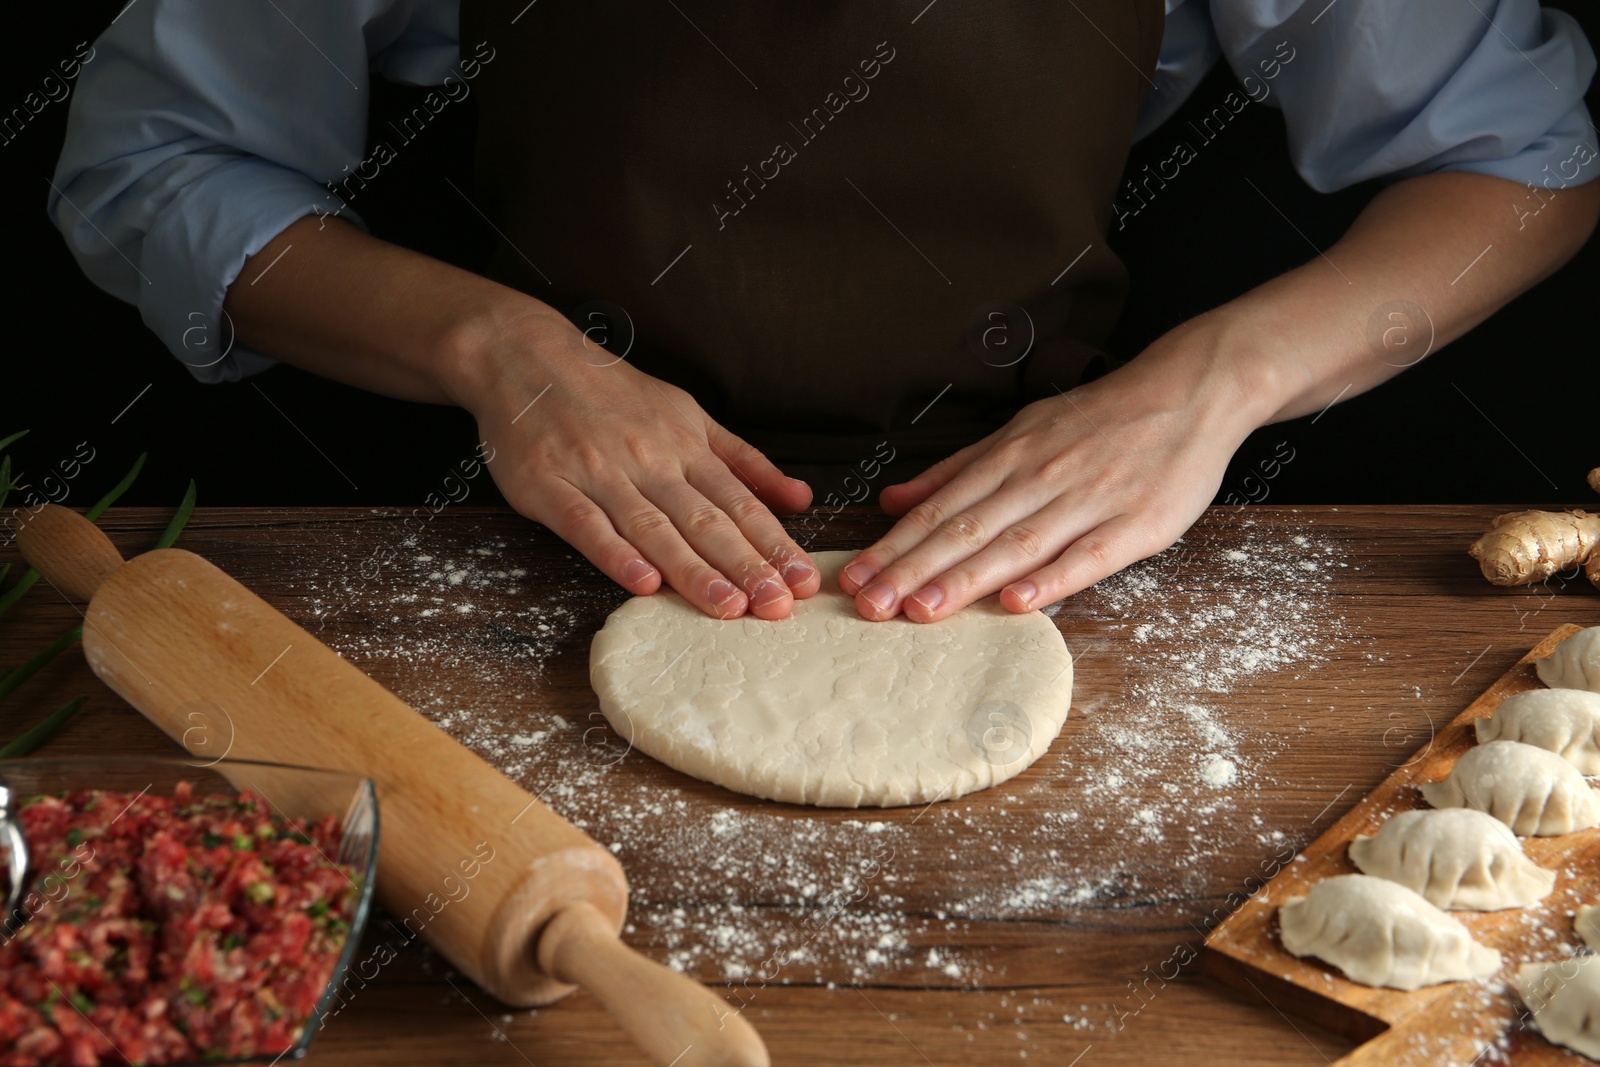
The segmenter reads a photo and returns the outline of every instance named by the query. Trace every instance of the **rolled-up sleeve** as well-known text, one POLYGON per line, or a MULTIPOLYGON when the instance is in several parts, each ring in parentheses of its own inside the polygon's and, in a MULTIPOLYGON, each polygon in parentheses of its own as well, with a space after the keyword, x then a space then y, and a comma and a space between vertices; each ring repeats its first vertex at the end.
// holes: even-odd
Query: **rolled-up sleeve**
POLYGON ((1563 12, 1541 8, 1536 0, 1242 0, 1212 0, 1211 16, 1224 56, 1246 85, 1265 86, 1264 102, 1283 109, 1293 164, 1311 187, 1328 192, 1371 178, 1399 178, 1439 171, 1471 171, 1553 188, 1584 183, 1600 174, 1595 131, 1582 99, 1595 70, 1595 56, 1578 23, 1563 12))
POLYGON ((247 259, 294 221, 317 212, 361 223, 333 189, 362 162, 371 66, 395 78, 426 83, 440 81, 458 57, 455 5, 401 0, 238 0, 225 4, 196 0, 146 0, 129 6, 95 43, 71 106, 67 136, 51 185, 47 209, 84 272, 100 288, 138 307, 144 321, 201 382, 236 380, 275 361, 236 342, 222 312, 223 298, 247 259))

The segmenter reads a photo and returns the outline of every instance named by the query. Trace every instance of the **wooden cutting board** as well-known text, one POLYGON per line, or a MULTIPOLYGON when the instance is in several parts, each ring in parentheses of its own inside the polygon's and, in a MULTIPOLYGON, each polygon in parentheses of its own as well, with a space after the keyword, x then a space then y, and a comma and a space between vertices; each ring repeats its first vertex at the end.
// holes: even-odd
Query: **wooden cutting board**
MULTIPOLYGON (((1346 855, 1348 843, 1358 834, 1372 835, 1394 813, 1427 807, 1415 786, 1444 778, 1457 759, 1475 743, 1474 720, 1491 714, 1507 695, 1542 687, 1532 664, 1580 628, 1569 623, 1553 631, 1388 778, 1281 869, 1264 868, 1270 879, 1207 937, 1204 960, 1208 972, 1241 990, 1252 991, 1284 1013, 1296 1014, 1365 1042, 1336 1063, 1342 1067, 1401 1067, 1446 1064, 1581 1064, 1589 1061, 1550 1044, 1520 1021, 1525 1009, 1512 991, 1469 982, 1448 983, 1411 992, 1369 987, 1348 981, 1331 965, 1290 955, 1279 942, 1276 911, 1287 898, 1303 895, 1321 879, 1358 872, 1346 855)), ((1500 950, 1506 962, 1496 981, 1506 983, 1521 963, 1562 958, 1564 945, 1582 945, 1572 930, 1572 915, 1581 904, 1600 902, 1600 828, 1557 837, 1521 839, 1526 853, 1536 864, 1559 872, 1554 892, 1534 907, 1493 912, 1453 912, 1480 942, 1500 950)))

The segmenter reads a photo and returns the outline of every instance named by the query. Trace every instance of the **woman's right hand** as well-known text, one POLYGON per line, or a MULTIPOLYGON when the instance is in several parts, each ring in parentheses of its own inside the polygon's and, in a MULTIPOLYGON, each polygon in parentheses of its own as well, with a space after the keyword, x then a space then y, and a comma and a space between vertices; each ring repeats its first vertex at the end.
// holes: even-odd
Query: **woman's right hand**
POLYGON ((727 620, 749 612, 766 620, 788 616, 796 599, 812 596, 821 587, 818 569, 778 522, 773 511, 796 512, 808 506, 812 492, 804 482, 786 477, 758 451, 713 421, 686 391, 646 375, 594 343, 573 325, 540 304, 535 309, 478 336, 455 398, 476 417, 481 440, 494 450, 489 468, 505 499, 523 515, 548 527, 631 593, 650 594, 664 582, 706 614, 727 620))
POLYGON ((820 573, 774 517, 773 511, 798 511, 810 504, 810 488, 783 475, 757 451, 714 422, 685 391, 651 378, 602 349, 547 304, 491 280, 368 235, 349 223, 309 216, 294 222, 252 256, 227 294, 225 309, 242 342, 304 369, 393 397, 465 407, 476 418, 492 475, 505 497, 521 514, 550 528, 631 593, 650 594, 664 582, 709 616, 779 618, 820 588, 820 573))

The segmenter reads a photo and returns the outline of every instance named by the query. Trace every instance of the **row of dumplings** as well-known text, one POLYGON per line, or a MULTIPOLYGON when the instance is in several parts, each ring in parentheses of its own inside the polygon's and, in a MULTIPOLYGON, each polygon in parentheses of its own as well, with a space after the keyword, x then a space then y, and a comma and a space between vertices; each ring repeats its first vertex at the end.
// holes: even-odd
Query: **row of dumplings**
MULTIPOLYGON (((1283 904, 1278 917, 1283 946, 1296 956, 1315 956, 1338 967, 1352 981, 1410 991, 1436 983, 1493 976, 1501 967, 1501 953, 1479 943, 1447 910, 1488 911, 1531 906, 1551 894, 1557 875, 1527 858, 1517 836, 1556 836, 1600 826, 1600 796, 1583 779, 1600 774, 1600 626, 1576 633, 1535 666, 1543 682, 1556 687, 1513 695, 1474 726, 1479 744, 1461 757, 1444 780, 1419 786, 1431 810, 1406 811, 1387 820, 1374 836, 1359 836, 1348 846, 1351 863, 1364 873, 1329 878, 1283 904)), ((1524 964, 1517 973, 1518 992, 1547 1039, 1600 1060, 1600 956, 1587 954, 1569 960, 1524 964)), ((1600 952, 1600 909, 1592 905, 1579 909, 1574 928, 1593 952, 1600 952)))

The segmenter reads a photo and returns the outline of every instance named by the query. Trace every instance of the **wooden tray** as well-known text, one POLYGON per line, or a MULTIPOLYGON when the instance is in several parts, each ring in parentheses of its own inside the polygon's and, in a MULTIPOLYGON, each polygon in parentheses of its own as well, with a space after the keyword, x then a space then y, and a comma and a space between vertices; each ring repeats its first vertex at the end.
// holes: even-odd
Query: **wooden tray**
MULTIPOLYGON (((1357 872, 1346 856, 1347 844, 1358 834, 1373 834, 1384 820, 1397 812, 1427 807, 1414 786, 1445 777, 1455 760, 1475 743, 1473 720, 1490 714, 1507 695, 1541 687, 1532 663, 1580 628, 1565 624, 1546 637, 1429 743, 1285 866, 1206 938, 1205 970, 1226 983, 1253 992, 1283 1012, 1299 1015, 1366 1042, 1336 1063, 1344 1067, 1456 1064, 1581 1064, 1590 1062, 1553 1045, 1520 1023, 1524 1008, 1510 987, 1500 990, 1474 982, 1448 983, 1411 992, 1368 987, 1345 980, 1337 970, 1314 959, 1298 959, 1284 950, 1278 938, 1276 916, 1280 904, 1328 877, 1357 872)), ((1524 850, 1535 863, 1560 872, 1553 894, 1533 907, 1492 912, 1451 912, 1483 943, 1500 950, 1507 961, 1496 981, 1508 983, 1521 963, 1563 957, 1563 945, 1582 945, 1572 930, 1572 914, 1580 905, 1600 901, 1600 829, 1556 837, 1523 839, 1524 850)))

